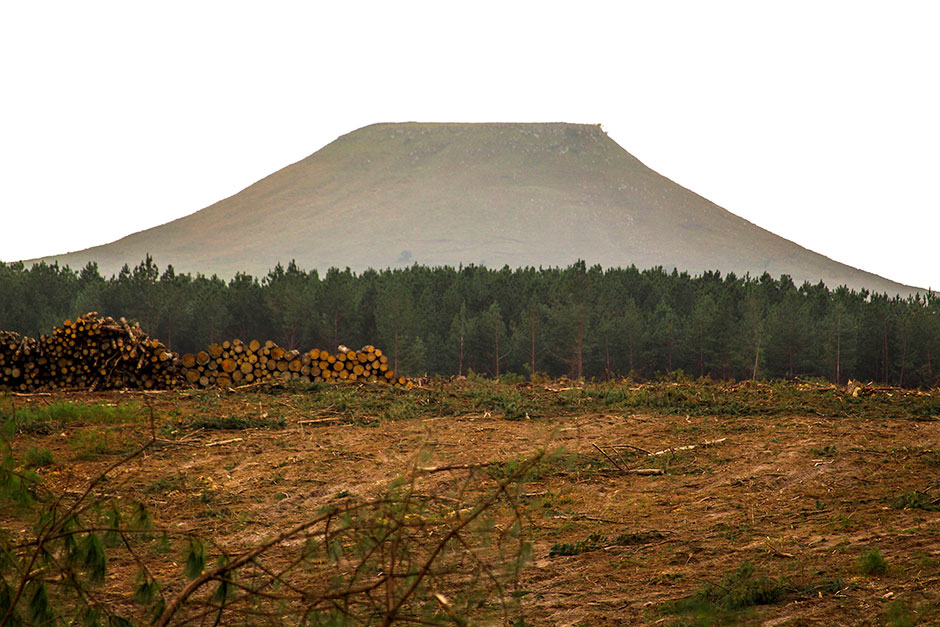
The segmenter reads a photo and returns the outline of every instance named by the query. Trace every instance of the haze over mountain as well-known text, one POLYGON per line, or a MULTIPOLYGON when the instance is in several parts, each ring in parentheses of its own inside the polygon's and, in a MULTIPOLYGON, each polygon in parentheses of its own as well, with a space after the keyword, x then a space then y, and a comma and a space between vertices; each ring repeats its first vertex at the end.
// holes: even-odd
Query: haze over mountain
POLYGON ((591 265, 679 268, 696 274, 709 269, 740 274, 789 274, 798 285, 805 280, 905 295, 918 290, 837 262, 777 236, 733 214, 651 170, 609 138, 599 126, 556 123, 461 124, 374 124, 343 136, 303 160, 282 169, 230 197, 186 217, 126 237, 109 244, 43 259, 77 268, 96 260, 103 275, 115 274, 124 263, 134 266, 149 252, 161 267, 171 264, 179 271, 230 277, 240 270, 261 277, 274 265, 295 259, 301 268, 325 270, 332 266, 360 270, 408 265, 566 266, 581 258, 591 265))

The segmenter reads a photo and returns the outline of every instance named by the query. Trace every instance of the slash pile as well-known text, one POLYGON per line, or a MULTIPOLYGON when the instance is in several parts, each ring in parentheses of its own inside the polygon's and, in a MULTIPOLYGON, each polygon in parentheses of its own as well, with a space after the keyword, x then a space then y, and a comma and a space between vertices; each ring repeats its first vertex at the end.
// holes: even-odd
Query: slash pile
POLYGON ((236 339, 209 346, 204 352, 182 354, 181 362, 186 380, 191 384, 203 387, 214 386, 224 387, 243 385, 258 382, 274 382, 301 379, 309 381, 356 381, 379 382, 410 387, 409 382, 405 377, 397 377, 388 364, 388 358, 381 351, 370 344, 357 351, 341 346, 335 354, 317 348, 303 353, 295 350, 287 350, 270 341, 262 344, 256 340, 246 343, 236 339))
POLYGON ((23 337, 11 332, 0 332, 0 387, 29 392, 40 387, 102 389, 131 387, 148 389, 174 387, 179 380, 178 358, 161 342, 151 338, 136 324, 131 324, 122 318, 99 317, 97 312, 90 312, 73 320, 65 320, 61 327, 55 327, 52 333, 36 339, 23 337))

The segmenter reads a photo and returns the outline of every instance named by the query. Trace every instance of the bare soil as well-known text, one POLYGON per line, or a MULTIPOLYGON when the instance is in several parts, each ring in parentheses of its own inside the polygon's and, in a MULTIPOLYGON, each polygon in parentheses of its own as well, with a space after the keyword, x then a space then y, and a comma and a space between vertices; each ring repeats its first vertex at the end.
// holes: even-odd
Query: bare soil
MULTIPOLYGON (((341 494, 364 498, 380 495, 391 481, 415 468, 503 463, 547 450, 542 471, 525 486, 521 503, 535 554, 524 573, 520 594, 527 625, 735 624, 776 625, 940 624, 940 507, 940 421, 861 416, 819 417, 799 414, 722 416, 586 411, 510 421, 498 412, 469 412, 458 415, 365 420, 334 408, 311 407, 303 392, 275 395, 172 392, 151 394, 111 393, 17 397, 19 406, 37 406, 61 400, 89 403, 136 403, 155 412, 161 438, 148 453, 115 470, 108 488, 114 496, 144 501, 160 528, 198 532, 236 553, 304 519, 341 494), (689 597, 747 562, 788 590, 778 602, 703 615, 669 611, 668 602, 689 597), (222 416, 280 417, 283 425, 226 430, 188 427, 194 417, 209 412, 222 416), (884 574, 865 574, 859 556, 877 547, 888 567, 884 574), (639 468, 662 469, 662 475, 639 475, 624 471, 639 468), (558 555, 560 546, 581 543, 570 555, 558 555)), ((52 492, 74 492, 120 457, 120 449, 149 439, 146 419, 122 425, 68 425, 49 434, 18 434, 11 444, 18 458, 30 447, 48 448, 57 463, 37 470, 52 492), (77 430, 103 431, 112 450, 91 456, 76 443, 77 430)), ((106 585, 116 601, 127 598, 132 572, 117 561, 109 566, 115 578, 106 585)), ((429 474, 429 481, 449 481, 452 473, 444 469, 429 474)), ((163 577, 179 577, 178 564, 168 562, 163 577)))

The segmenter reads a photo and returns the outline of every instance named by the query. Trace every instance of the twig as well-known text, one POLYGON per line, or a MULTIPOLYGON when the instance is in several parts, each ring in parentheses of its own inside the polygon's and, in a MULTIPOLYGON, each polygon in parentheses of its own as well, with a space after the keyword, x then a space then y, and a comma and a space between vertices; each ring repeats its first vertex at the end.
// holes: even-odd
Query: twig
POLYGON ((770 549, 771 553, 775 556, 787 558, 793 558, 794 556, 793 554, 782 551, 772 545, 769 538, 765 541, 765 545, 770 549))
POLYGON ((197 446, 199 443, 185 441, 181 440, 175 440, 163 438, 157 438, 155 441, 156 444, 166 446, 197 446))
POLYGON ((619 464, 609 455, 602 449, 594 443, 591 444, 608 459, 611 463, 615 467, 622 472, 626 472, 624 468, 619 464))
POLYGON ((333 422, 344 419, 344 416, 340 415, 338 416, 316 419, 297 420, 298 425, 311 424, 330 422, 333 422))
POLYGON ((640 469, 633 469, 625 472, 630 474, 634 474, 643 476, 647 476, 664 475, 665 471, 663 469, 653 468, 642 468, 640 469))
POLYGON ((620 445, 611 446, 610 448, 617 449, 622 448, 626 448, 633 449, 651 456, 652 453, 649 451, 640 447, 628 444, 624 444, 620 445))
POLYGON ((491 466, 491 463, 472 463, 470 464, 458 464, 442 466, 422 467, 419 466, 415 468, 417 471, 431 473, 458 470, 466 470, 491 466))
POLYGON ((237 437, 230 439, 212 442, 206 444, 206 447, 210 447, 228 444, 241 441, 245 438, 237 437))
POLYGON ((237 390, 241 390, 254 387, 258 387, 271 382, 263 379, 246 384, 233 387, 231 389, 237 390))
MULTIPOLYGON (((576 515, 572 516, 564 515, 554 515, 553 518, 556 519, 572 520, 581 521, 581 520, 595 522, 600 522, 608 524, 612 524, 628 526, 632 526, 635 522, 628 522, 590 516, 584 515, 576 515)), ((672 531, 666 531, 653 530, 646 532, 640 532, 643 533, 670 534, 672 531)))
POLYGON ((705 447, 721 443, 727 440, 727 438, 721 438, 719 439, 710 441, 706 441, 700 444, 686 445, 684 446, 668 448, 663 450, 652 453, 649 455, 656 455, 656 456, 674 452, 694 449, 700 447, 705 447))
POLYGON ((229 562, 210 571, 206 571, 192 581, 177 594, 166 607, 161 615, 153 621, 154 625, 160 627, 165 626, 172 618, 181 605, 201 586, 240 567, 273 546, 282 542, 286 539, 290 538, 321 522, 327 521, 337 513, 337 508, 333 507, 316 517, 308 520, 271 538, 229 562))
POLYGON ((201 427, 193 431, 178 439, 177 442, 182 442, 186 440, 200 432, 205 430, 205 427, 201 427))

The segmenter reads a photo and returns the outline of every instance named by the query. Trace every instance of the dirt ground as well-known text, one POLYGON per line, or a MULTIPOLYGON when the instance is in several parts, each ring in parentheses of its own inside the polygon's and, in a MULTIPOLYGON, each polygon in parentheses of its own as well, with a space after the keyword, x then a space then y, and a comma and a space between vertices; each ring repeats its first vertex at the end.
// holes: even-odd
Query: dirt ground
MULTIPOLYGON (((135 403, 152 408, 161 426, 160 440, 148 453, 113 471, 113 493, 144 501, 158 526, 181 531, 197 530, 236 552, 302 520, 338 495, 377 496, 397 476, 409 473, 420 450, 422 468, 502 463, 547 450, 549 462, 525 487, 522 498, 527 533, 535 552, 523 575, 519 594, 527 625, 742 624, 774 626, 799 625, 940 624, 940 421, 850 416, 834 418, 799 415, 690 416, 601 411, 513 420, 489 411, 443 416, 366 420, 345 415, 343 409, 318 412, 304 403, 302 395, 219 395, 209 400, 182 391, 148 395, 118 392, 15 399, 21 406, 40 405, 63 399, 85 403, 135 403), (687 598, 748 563, 787 590, 777 602, 712 613, 671 611, 667 602, 687 598), (284 422, 274 427, 225 429, 188 428, 192 417, 209 411, 232 416, 278 416, 284 422), (887 569, 866 569, 860 557, 877 548, 887 569), (635 469, 652 469, 663 474, 636 474, 635 469)), ((37 469, 51 490, 76 491, 120 455, 78 455, 74 431, 92 428, 67 426, 53 433, 25 433, 13 439, 14 455, 31 447, 48 448, 57 463, 37 469)), ((107 427, 115 441, 146 440, 146 421, 107 427)), ((429 474, 429 481, 447 481, 448 471, 429 474)))

